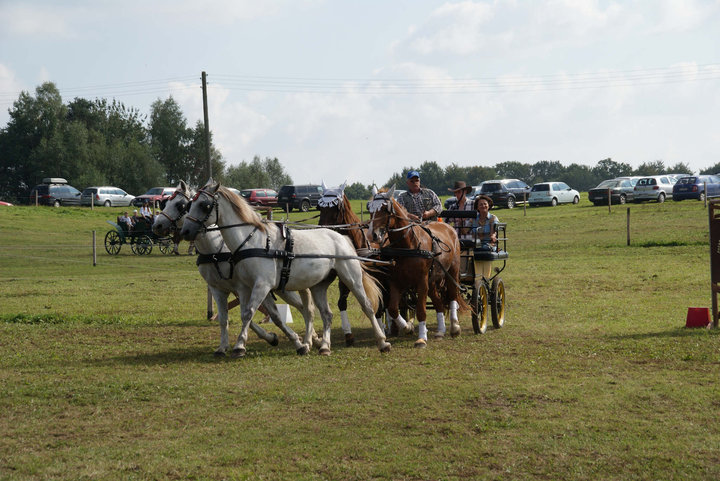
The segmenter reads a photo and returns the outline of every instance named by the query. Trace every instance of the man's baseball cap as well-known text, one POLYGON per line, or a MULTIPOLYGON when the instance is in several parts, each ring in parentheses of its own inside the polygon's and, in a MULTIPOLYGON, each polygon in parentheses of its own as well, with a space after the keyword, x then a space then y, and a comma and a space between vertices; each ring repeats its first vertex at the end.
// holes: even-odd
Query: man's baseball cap
POLYGON ((407 179, 411 179, 414 177, 420 177, 420 173, 419 172, 415 170, 412 170, 407 173, 407 179))

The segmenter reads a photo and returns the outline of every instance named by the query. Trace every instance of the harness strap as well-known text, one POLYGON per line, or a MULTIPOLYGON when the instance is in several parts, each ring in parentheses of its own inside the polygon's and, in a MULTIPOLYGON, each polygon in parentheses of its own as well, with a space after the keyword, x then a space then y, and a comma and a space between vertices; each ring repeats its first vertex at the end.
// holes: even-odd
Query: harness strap
POLYGON ((196 265, 212 263, 217 271, 219 277, 224 280, 228 280, 232 279, 234 269, 233 254, 229 252, 218 252, 220 253, 208 254, 199 254, 196 260, 196 265), (223 274, 220 268, 220 263, 227 262, 230 264, 230 272, 229 277, 226 278, 223 274))
POLYGON ((435 253, 425 250, 420 249, 385 247, 380 248, 380 255, 382 258, 403 257, 418 257, 432 259, 441 253, 435 253))
MULTIPOLYGON (((285 286, 289 280, 290 270, 291 265, 292 261, 295 257, 295 253, 293 252, 294 242, 291 232, 290 228, 285 228, 284 231, 286 236, 285 255, 283 258, 283 265, 281 271, 279 286, 279 289, 284 292, 285 286)), ((283 230, 281 228, 281 233, 283 230)))

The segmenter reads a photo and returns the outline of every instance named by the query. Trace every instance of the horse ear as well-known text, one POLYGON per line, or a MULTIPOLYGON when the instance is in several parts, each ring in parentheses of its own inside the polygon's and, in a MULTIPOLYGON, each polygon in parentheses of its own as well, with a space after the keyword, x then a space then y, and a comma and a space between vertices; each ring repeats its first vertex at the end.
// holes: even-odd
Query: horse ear
POLYGON ((374 185, 373 185, 371 193, 373 197, 378 193, 378 190, 376 186, 374 185))
POLYGON ((210 190, 214 193, 216 193, 220 187, 220 183, 216 183, 210 186, 210 190))
POLYGON ((388 199, 392 199, 395 189, 395 184, 393 184, 389 191, 388 190, 387 195, 388 199))
POLYGON ((187 187, 184 181, 182 180, 181 180, 177 188, 177 190, 183 191, 183 192, 187 190, 187 187))
POLYGON ((324 193, 327 189, 327 188, 325 184, 324 185, 324 180, 321 180, 321 185, 324 193))
POLYGON ((347 179, 340 187, 340 190, 344 193, 345 188, 347 183, 347 179))

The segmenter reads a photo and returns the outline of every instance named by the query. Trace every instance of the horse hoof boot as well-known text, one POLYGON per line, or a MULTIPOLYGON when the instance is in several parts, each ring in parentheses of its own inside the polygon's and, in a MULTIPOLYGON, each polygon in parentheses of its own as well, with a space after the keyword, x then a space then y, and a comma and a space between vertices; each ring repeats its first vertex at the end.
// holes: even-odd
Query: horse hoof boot
POLYGON ((451 337, 455 338, 461 334, 461 329, 459 325, 458 325, 451 327, 451 337))
POLYGON ((384 345, 379 349, 381 353, 389 353, 391 350, 391 344, 389 343, 384 343, 384 345))
POLYGON ((246 349, 242 348, 233 349, 231 356, 233 358, 241 358, 245 357, 246 353, 246 349))
POLYGON ((226 355, 225 351, 218 350, 213 353, 214 357, 218 358, 222 358, 226 356, 226 355))
POLYGON ((304 345, 296 350, 297 354, 303 356, 307 355, 309 353, 309 349, 307 345, 304 345))
POLYGON ((423 339, 419 339, 414 343, 414 347, 417 348, 424 348, 427 346, 427 342, 423 339))
POLYGON ((319 350, 319 354, 322 356, 330 356, 331 354, 331 350, 328 348, 322 348, 319 350))
POLYGON ((279 339, 277 335, 278 334, 272 333, 273 336, 270 342, 268 343, 272 346, 278 346, 279 342, 279 339))
POLYGON ((354 335, 351 333, 347 334, 345 334, 345 343, 346 347, 352 347, 354 344, 354 335))
POLYGON ((434 336, 435 341, 436 340, 440 340, 444 339, 446 333, 436 332, 434 336))

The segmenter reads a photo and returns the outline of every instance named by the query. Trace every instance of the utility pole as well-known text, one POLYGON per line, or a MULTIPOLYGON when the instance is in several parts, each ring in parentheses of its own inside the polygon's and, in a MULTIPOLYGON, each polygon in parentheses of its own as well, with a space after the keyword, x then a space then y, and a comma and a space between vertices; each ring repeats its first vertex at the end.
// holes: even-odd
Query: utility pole
POLYGON ((204 70, 202 73, 202 84, 203 102, 204 120, 205 138, 206 146, 205 144, 207 167, 207 178, 208 180, 212 178, 212 168, 210 154, 210 133, 208 117, 207 90, 206 73, 204 70))

